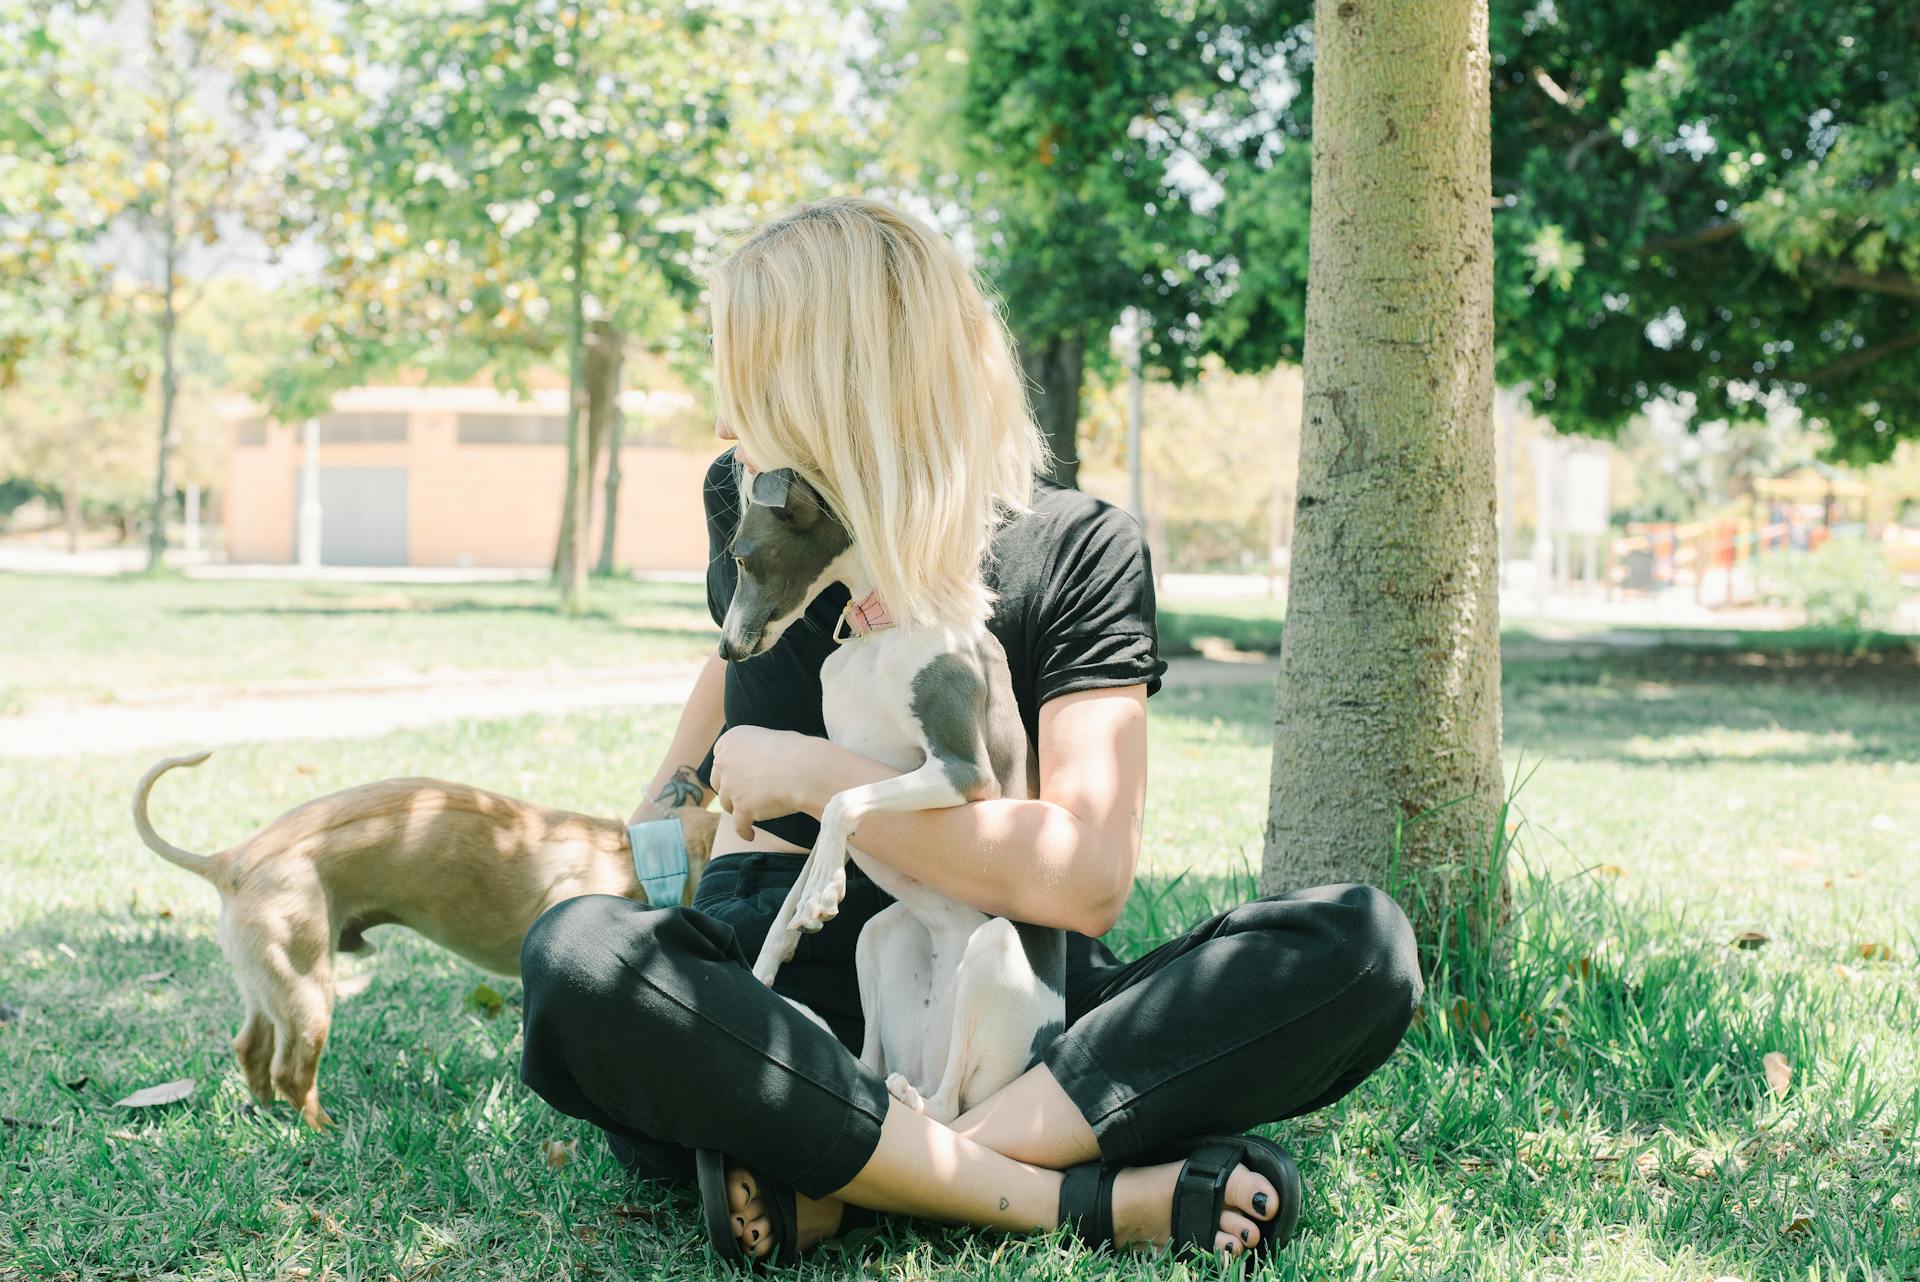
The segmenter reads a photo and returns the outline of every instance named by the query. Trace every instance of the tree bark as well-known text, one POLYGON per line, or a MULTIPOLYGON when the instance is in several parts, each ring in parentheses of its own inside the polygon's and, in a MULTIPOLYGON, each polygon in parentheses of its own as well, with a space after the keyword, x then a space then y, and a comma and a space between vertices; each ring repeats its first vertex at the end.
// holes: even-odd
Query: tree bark
MULTIPOLYGON (((78 552, 83 530, 83 519, 81 505, 79 467, 71 463, 66 471, 65 481, 62 490, 62 507, 66 538, 67 550, 70 555, 78 552)), ((83 426, 80 430, 84 432, 88 429, 83 426)))
POLYGON ((563 611, 575 614, 584 608, 587 592, 587 540, 591 493, 591 455, 586 397, 585 256, 585 210, 575 210, 570 251, 571 285, 571 320, 569 332, 569 375, 566 484, 555 562, 555 575, 563 611))
POLYGON ((1084 357, 1084 338, 1078 335, 1053 335, 1019 343, 1021 368, 1036 394, 1031 396, 1034 415, 1051 452, 1049 478, 1063 486, 1076 487, 1078 463, 1077 436, 1084 357))
POLYGON ((1318 0, 1304 415, 1288 608, 1278 681, 1270 814, 1261 881, 1263 893, 1348 879, 1383 883, 1400 898, 1428 942, 1463 920, 1477 937, 1504 912, 1495 460, 1492 415, 1492 309, 1487 0, 1318 0))
POLYGON ((613 574, 617 534, 622 416, 619 404, 622 381, 625 335, 605 320, 594 324, 594 340, 588 350, 586 375, 592 464, 587 475, 593 476, 603 452, 608 459, 603 498, 603 516, 597 575, 613 574))
POLYGON ((176 186, 178 170, 176 104, 170 97, 165 117, 166 174, 162 207, 163 262, 161 337, 160 428, 153 495, 149 516, 147 573, 154 573, 163 568, 167 543, 166 522, 172 494, 170 456, 174 441, 174 417, 177 388, 176 348, 177 342, 177 273, 179 250, 179 234, 176 218, 176 186))

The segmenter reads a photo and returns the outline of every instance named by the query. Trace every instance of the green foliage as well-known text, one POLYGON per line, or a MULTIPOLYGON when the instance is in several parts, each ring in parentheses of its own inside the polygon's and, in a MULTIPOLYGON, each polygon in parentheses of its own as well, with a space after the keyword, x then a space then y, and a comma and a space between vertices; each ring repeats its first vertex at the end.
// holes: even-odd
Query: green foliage
MULTIPOLYGON (((876 72, 903 117, 902 132, 925 156, 920 175, 938 198, 952 196, 971 212, 970 233, 983 268, 1003 298, 1012 327, 1025 342, 1065 337, 1087 342, 1090 363, 1106 361, 1104 335, 1130 306, 1150 319, 1148 360, 1177 379, 1190 375, 1209 338, 1209 318, 1218 307, 1230 309, 1213 346, 1243 353, 1243 367, 1265 369, 1297 336, 1297 308, 1258 287, 1270 252, 1290 236, 1257 211, 1271 191, 1240 192, 1220 181, 1240 156, 1285 157, 1275 182, 1301 180, 1306 152, 1287 141, 1288 59, 1298 38, 1261 5, 985 0, 913 0, 889 29, 889 57, 876 72)), ((1304 213, 1297 246, 1304 255, 1304 213)))
POLYGON ((1792 6, 1769 0, 1722 0, 1708 5, 1494 5, 1493 137, 1501 378, 1531 383, 1535 405, 1561 428, 1610 434, 1651 397, 1688 405, 1697 421, 1756 416, 1762 403, 1792 403, 1828 425, 1840 456, 1881 459, 1920 422, 1920 29, 1896 0, 1792 6))
POLYGON ((721 239, 770 205, 795 199, 838 138, 817 108, 828 96, 820 25, 776 0, 743 3, 530 5, 494 0, 449 11, 430 0, 348 6, 339 63, 326 83, 279 85, 281 119, 305 136, 293 180, 328 251, 308 362, 267 384, 268 396, 290 412, 308 412, 332 389, 402 365, 460 378, 486 366, 510 384, 566 344, 572 240, 583 239, 587 316, 669 352, 706 350, 686 312, 697 298, 702 264, 721 239))
POLYGON ((1807 627, 1830 629, 1856 636, 1891 624, 1903 598, 1898 578, 1878 547, 1862 539, 1829 539, 1821 548, 1809 553, 1785 552, 1765 558, 1760 571, 1767 598, 1802 612, 1807 627))

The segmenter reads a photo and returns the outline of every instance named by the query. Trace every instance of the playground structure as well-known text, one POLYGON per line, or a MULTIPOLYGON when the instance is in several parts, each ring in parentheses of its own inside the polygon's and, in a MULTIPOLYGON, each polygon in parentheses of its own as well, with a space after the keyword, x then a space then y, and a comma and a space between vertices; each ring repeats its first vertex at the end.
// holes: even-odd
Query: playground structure
POLYGON ((1826 464, 1809 463, 1754 482, 1752 494, 1717 515, 1690 523, 1629 523, 1623 536, 1608 541, 1607 597, 1690 589, 1695 605, 1725 607, 1753 604, 1761 596, 1761 562, 1769 556, 1813 553, 1832 540, 1868 540, 1879 547, 1893 569, 1903 575, 1920 574, 1920 530, 1900 523, 1901 507, 1920 499, 1920 494, 1884 490, 1826 464))

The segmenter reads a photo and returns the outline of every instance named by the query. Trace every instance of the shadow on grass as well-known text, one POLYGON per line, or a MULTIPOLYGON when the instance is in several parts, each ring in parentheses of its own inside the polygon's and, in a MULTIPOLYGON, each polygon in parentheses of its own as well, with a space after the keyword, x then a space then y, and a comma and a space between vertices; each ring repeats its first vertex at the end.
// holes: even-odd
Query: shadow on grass
MULTIPOLYGON (((1695 764, 1722 760, 1782 764, 1920 760, 1920 721, 1912 713, 1920 694, 1920 659, 1910 647, 1854 655, 1814 652, 1779 654, 1660 649, 1589 656, 1510 660, 1503 665, 1504 739, 1533 758, 1695 764)), ((1235 685, 1169 686, 1154 702, 1154 712, 1247 746, 1263 747, 1272 731, 1273 682, 1264 680, 1235 685)))
MULTIPOLYGON (((261 1112, 245 1099, 227 1047, 240 1005, 206 919, 181 923, 149 911, 57 908, 0 937, 0 997, 26 1011, 0 1043, 0 1112, 35 1125, 0 1129, 0 1160, 15 1169, 5 1213, 25 1267, 194 1271, 223 1259, 267 1276, 285 1267, 417 1266, 423 1251, 520 1275, 535 1266, 681 1277, 704 1267, 695 1201, 686 1190, 627 1180, 590 1127, 554 1113, 517 1083, 519 986, 495 979, 505 1010, 490 1020, 464 1001, 480 973, 403 930, 381 931, 368 990, 339 1004, 321 1082, 339 1131, 309 1136, 284 1106, 261 1112), (184 1075, 200 1083, 188 1104, 133 1115, 111 1103, 128 1091, 184 1075), (541 1158, 547 1142, 576 1142, 564 1171, 541 1158)), ((1763 972, 1762 957, 1707 943, 1656 904, 1617 904, 1587 880, 1521 884, 1512 947, 1496 960, 1437 982, 1399 1054, 1343 1102, 1274 1129, 1301 1156, 1311 1181, 1357 1180, 1394 1205, 1457 1198, 1465 1181, 1504 1187, 1546 1209, 1544 1187, 1575 1208, 1596 1179, 1630 1178, 1641 1153, 1664 1154, 1670 1133, 1697 1133, 1758 1115, 1766 1100, 1761 1057, 1775 1050, 1806 1066, 1833 1059, 1836 1012, 1798 976, 1763 972)), ((809 1269, 849 1268, 862 1252, 911 1253, 920 1267, 966 1276, 1061 1276, 1054 1248, 897 1224, 811 1259, 809 1269)), ((1143 877, 1111 942, 1128 958, 1253 895, 1253 871, 1143 877)), ((1286 1266, 1310 1275, 1340 1225, 1317 1184, 1303 1241, 1286 1266)), ((1102 1262, 1088 1277, 1156 1276, 1153 1262, 1102 1262)), ((1884 1100, 1866 1097, 1829 1127, 1864 1125, 1884 1100)))

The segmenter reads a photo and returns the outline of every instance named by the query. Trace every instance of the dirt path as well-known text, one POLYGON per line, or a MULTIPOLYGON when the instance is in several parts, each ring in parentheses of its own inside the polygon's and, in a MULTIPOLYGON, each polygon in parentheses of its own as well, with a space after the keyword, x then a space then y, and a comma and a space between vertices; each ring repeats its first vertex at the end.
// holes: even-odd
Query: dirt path
POLYGON ((399 729, 445 722, 605 708, 668 705, 682 703, 698 670, 695 665, 663 665, 616 671, 552 673, 491 673, 439 678, 412 683, 362 683, 255 692, 201 691, 124 703, 43 704, 24 715, 0 718, 0 757, 40 757, 115 752, 179 745, 189 747, 281 739, 373 737, 399 729))

